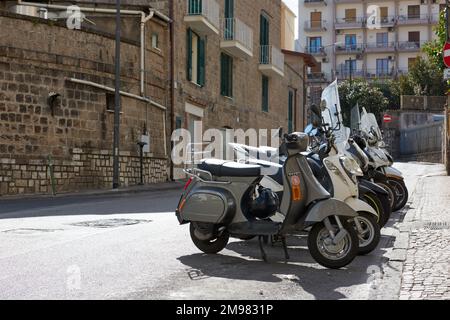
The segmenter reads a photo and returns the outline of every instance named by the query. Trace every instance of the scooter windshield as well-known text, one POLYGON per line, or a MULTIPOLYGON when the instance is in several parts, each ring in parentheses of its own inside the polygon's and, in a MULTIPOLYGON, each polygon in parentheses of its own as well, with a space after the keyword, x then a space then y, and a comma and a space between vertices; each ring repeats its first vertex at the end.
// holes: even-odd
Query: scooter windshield
POLYGON ((359 131, 361 126, 361 117, 359 105, 357 104, 356 106, 352 108, 351 113, 351 130, 354 130, 359 131))
POLYGON ((375 115, 371 113, 367 113, 366 109, 364 107, 361 116, 361 130, 368 135, 372 134, 378 141, 382 141, 382 134, 377 121, 375 115))
POLYGON ((350 136, 350 129, 344 127, 342 117, 342 113, 339 96, 337 81, 335 81, 325 89, 322 94, 322 102, 321 106, 322 110, 322 116, 325 124, 328 124, 331 129, 333 129, 333 133, 335 137, 335 142, 339 149, 342 150, 340 147, 346 148, 345 147, 350 136))

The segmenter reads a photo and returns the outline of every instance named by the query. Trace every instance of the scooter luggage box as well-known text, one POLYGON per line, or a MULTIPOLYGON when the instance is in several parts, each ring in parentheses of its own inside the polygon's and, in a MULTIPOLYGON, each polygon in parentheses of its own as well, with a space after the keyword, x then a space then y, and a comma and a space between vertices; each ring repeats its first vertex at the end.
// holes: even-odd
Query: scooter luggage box
POLYGON ((212 187, 210 188, 201 188, 192 191, 190 195, 187 198, 181 213, 183 220, 188 221, 208 223, 219 224, 225 224, 231 222, 236 212, 236 205, 232 194, 226 190, 212 187))

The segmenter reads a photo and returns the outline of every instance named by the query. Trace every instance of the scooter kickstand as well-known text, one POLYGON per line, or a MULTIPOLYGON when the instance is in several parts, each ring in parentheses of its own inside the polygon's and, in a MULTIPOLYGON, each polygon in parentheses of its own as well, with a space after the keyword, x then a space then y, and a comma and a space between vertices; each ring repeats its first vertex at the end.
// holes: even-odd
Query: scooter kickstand
POLYGON ((261 252, 262 258, 266 263, 268 262, 266 253, 265 252, 263 246, 263 240, 264 236, 260 236, 258 237, 260 250, 261 252))
POLYGON ((287 263, 290 258, 289 253, 288 255, 288 250, 286 240, 285 236, 281 237, 283 247, 285 255, 285 262, 287 263))

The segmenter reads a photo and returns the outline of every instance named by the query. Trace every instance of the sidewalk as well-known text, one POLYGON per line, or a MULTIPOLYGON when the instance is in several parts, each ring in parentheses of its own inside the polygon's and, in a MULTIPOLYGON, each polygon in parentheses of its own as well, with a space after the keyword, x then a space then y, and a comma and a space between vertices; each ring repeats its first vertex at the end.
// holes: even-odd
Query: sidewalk
POLYGON ((403 269, 400 290, 400 300, 406 300, 410 299, 420 300, 450 299, 450 176, 430 176, 421 178, 414 193, 411 206, 400 228, 400 237, 396 243, 394 250, 403 255, 403 269))
POLYGON ((85 190, 77 192, 59 193, 54 196, 50 194, 38 194, 34 195, 32 194, 24 195, 0 196, 0 201, 17 200, 31 200, 35 199, 58 198, 90 197, 101 196, 121 195, 141 193, 150 192, 165 191, 174 190, 182 190, 185 183, 177 181, 175 182, 170 182, 154 184, 133 186, 116 189, 105 189, 85 190))

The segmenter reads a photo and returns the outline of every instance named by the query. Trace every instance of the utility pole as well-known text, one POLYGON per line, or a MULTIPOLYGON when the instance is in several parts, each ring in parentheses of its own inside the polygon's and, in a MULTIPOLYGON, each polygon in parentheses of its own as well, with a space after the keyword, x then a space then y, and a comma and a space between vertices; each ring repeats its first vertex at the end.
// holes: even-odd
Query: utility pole
POLYGON ((120 0, 116 0, 116 20, 115 43, 115 98, 114 121, 113 156, 113 189, 119 188, 120 182, 119 146, 120 142, 120 115, 121 107, 120 84, 120 55, 121 33, 121 17, 120 10, 121 4, 120 0))
POLYGON ((450 12, 450 0, 446 0, 446 10, 445 14, 446 18, 446 27, 447 41, 450 40, 450 25, 449 27, 450 21, 449 22, 450 12))

